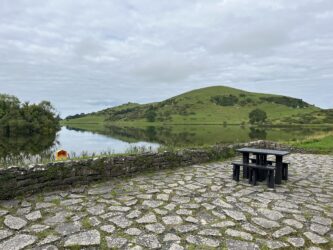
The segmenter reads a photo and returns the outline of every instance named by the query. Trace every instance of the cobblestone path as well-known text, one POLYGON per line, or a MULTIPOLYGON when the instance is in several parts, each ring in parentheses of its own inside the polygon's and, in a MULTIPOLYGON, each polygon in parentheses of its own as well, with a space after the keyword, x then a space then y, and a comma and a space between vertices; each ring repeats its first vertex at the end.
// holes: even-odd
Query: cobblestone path
POLYGON ((0 202, 0 250, 17 249, 109 249, 238 249, 333 249, 333 232, 332 228, 333 210, 333 156, 326 156, 293 154, 286 158, 291 164, 289 181, 285 182, 274 190, 268 189, 264 182, 254 187, 243 181, 237 183, 232 180, 230 162, 213 163, 139 174, 133 177, 122 178, 66 191, 56 191, 23 198, 0 202))

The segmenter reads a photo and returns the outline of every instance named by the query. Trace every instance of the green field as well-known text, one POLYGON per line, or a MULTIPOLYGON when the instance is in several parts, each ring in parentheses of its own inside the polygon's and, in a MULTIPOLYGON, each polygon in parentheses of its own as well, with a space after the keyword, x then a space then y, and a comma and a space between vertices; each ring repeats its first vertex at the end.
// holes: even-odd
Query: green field
POLYGON ((147 126, 152 124, 157 125, 192 124, 245 124, 249 123, 249 113, 253 110, 259 108, 267 113, 267 119, 266 123, 274 125, 279 124, 289 125, 298 124, 327 124, 333 122, 333 112, 322 110, 299 99, 281 96, 248 92, 232 88, 220 86, 215 86, 191 91, 175 97, 160 102, 145 104, 130 103, 88 114, 76 115, 67 118, 61 123, 70 125, 86 123, 102 123, 111 124, 119 126, 147 126), (153 113, 154 117, 152 122, 147 118, 149 113, 153 113))

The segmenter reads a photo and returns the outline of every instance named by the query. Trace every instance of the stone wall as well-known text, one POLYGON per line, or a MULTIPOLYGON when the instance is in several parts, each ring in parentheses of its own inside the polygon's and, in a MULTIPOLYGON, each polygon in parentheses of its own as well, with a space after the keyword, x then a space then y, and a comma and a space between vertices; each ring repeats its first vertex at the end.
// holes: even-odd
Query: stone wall
POLYGON ((108 157, 104 157, 74 161, 67 161, 50 163, 43 165, 37 165, 26 167, 15 167, 0 169, 0 199, 6 199, 21 195, 27 195, 41 191, 59 189, 70 186, 85 184, 95 181, 104 180, 123 175, 127 175, 145 170, 155 170, 180 166, 186 166, 224 159, 235 155, 235 149, 246 146, 277 149, 275 148, 293 150, 290 148, 273 142, 263 141, 258 141, 245 144, 218 145, 203 149, 190 149, 174 152, 152 153, 147 153, 139 155, 108 157))

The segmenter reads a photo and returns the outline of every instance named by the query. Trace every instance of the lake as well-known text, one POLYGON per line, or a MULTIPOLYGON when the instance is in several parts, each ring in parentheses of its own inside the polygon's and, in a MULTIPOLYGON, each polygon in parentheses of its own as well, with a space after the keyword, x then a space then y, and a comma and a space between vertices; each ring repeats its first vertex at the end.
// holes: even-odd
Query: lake
POLYGON ((165 146, 180 147, 192 147, 222 143, 226 143, 245 142, 260 139, 279 141, 286 141, 302 139, 322 133, 330 132, 333 128, 309 128, 293 127, 283 128, 251 127, 212 125, 175 125, 171 126, 152 126, 136 128, 130 127, 119 127, 113 126, 103 127, 99 126, 88 129, 81 127, 62 127, 60 131, 54 136, 42 136, 11 138, 0 138, 0 166, 17 165, 35 163, 48 161, 54 159, 54 152, 59 149, 64 149, 69 152, 71 157, 84 156, 98 154, 123 153, 133 152, 139 148, 144 148, 151 151, 156 151, 161 145, 165 146))

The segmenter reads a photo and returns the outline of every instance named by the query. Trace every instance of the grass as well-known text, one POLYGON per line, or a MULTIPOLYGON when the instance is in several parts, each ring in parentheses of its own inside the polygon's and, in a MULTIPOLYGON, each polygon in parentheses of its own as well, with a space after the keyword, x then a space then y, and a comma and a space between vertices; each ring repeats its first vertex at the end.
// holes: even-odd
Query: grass
POLYGON ((161 102, 140 105, 138 104, 127 104, 89 114, 83 117, 61 121, 63 125, 85 124, 85 126, 93 126, 96 128, 100 124, 107 123, 106 118, 113 117, 109 123, 120 126, 128 125, 129 126, 140 126, 170 124, 247 124, 249 119, 248 116, 253 109, 259 108, 267 112, 269 121, 273 124, 285 123, 283 119, 293 117, 297 122, 302 116, 321 110, 311 105, 305 108, 292 108, 285 105, 264 101, 260 98, 277 97, 274 95, 246 92, 238 89, 220 86, 215 86, 191 91, 161 102), (251 100, 251 103, 241 105, 239 103, 232 106, 221 106, 214 103, 211 98, 218 95, 234 95, 241 101, 247 99, 251 100), (146 122, 145 113, 152 108, 155 110, 157 115, 154 123, 146 122))
POLYGON ((327 154, 333 154, 333 135, 329 135, 321 138, 312 138, 292 143, 293 146, 299 148, 305 149, 313 152, 327 154))

